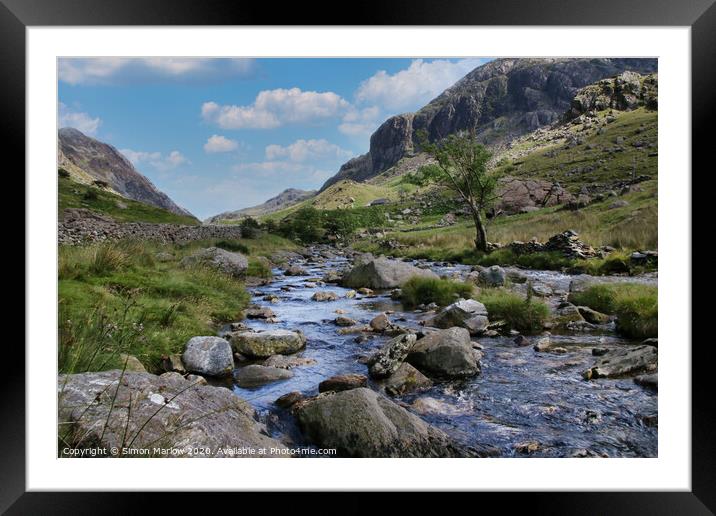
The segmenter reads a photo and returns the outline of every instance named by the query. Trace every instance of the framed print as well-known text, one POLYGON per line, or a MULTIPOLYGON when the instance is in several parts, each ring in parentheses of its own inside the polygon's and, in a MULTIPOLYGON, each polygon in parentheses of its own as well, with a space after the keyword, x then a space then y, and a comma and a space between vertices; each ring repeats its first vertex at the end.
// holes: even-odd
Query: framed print
POLYGON ((706 156, 712 101, 715 9, 708 0, 678 6, 646 2, 547 4, 516 2, 356 6, 350 25, 309 17, 296 6, 271 10, 257 4, 220 2, 207 8, 188 2, 4 2, 2 10, 5 118, 12 129, 8 149, 25 147, 26 239, 26 351, 6 375, 2 508, 12 514, 107 507, 107 512, 127 512, 141 491, 531 491, 522 499, 545 512, 628 513, 710 513, 714 507, 708 348, 692 338, 692 171, 706 156))

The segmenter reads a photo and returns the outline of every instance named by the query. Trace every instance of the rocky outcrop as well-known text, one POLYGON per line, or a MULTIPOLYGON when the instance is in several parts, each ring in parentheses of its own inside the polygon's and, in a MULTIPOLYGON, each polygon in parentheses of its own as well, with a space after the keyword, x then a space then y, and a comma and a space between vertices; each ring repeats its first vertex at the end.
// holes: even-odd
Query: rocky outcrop
POLYGON ((223 338, 211 336, 200 336, 192 338, 186 343, 185 350, 182 356, 182 361, 187 371, 204 375, 221 377, 230 375, 234 367, 233 356, 230 344, 223 338))
POLYGON ((412 277, 439 278, 435 273, 427 269, 422 269, 401 261, 380 257, 356 263, 352 269, 343 275, 342 282, 343 286, 350 288, 367 287, 373 289, 387 289, 400 287, 412 277))
POLYGON ((658 74, 642 75, 632 71, 626 71, 614 77, 601 80, 577 91, 566 114, 566 119, 571 119, 586 113, 611 109, 626 111, 635 109, 642 106, 655 110, 658 106, 658 74))
POLYGON ((366 388, 357 388, 340 392, 320 395, 316 398, 298 403, 296 411, 299 425, 308 437, 319 446, 326 448, 335 448, 341 456, 354 457, 454 457, 463 455, 462 451, 450 440, 446 434, 384 397, 366 388))
POLYGON ((248 259, 240 253, 228 251, 215 247, 203 249, 183 258, 180 263, 184 267, 192 267, 197 265, 210 267, 230 276, 238 278, 244 277, 248 266, 248 259))
POLYGON ((408 354, 407 361, 421 371, 429 375, 444 378, 462 378, 471 376, 480 373, 479 352, 473 350, 469 333, 466 329, 454 327, 449 329, 432 331, 417 341, 408 354))
POLYGON ((464 328, 468 330, 472 335, 478 335, 485 331, 489 322, 487 309, 483 304, 475 300, 470 299, 468 300, 462 299, 444 308, 432 318, 425 322, 427 326, 444 329, 455 327, 464 328))
POLYGON ((570 107, 575 94, 581 89, 600 80, 619 75, 626 71, 649 73, 657 71, 657 59, 603 58, 553 58, 535 59, 505 58, 492 61, 475 69, 416 113, 400 115, 388 119, 371 137, 369 152, 344 164, 335 176, 326 181, 321 190, 340 180, 347 179, 361 182, 376 176, 397 164, 400 159, 411 155, 415 150, 418 131, 425 131, 432 142, 460 132, 474 132, 480 141, 489 144, 503 142, 557 121, 570 107))
POLYGON ((557 252, 569 258, 588 258, 601 256, 602 252, 581 241, 577 232, 572 230, 568 230, 551 237, 546 243, 542 243, 535 240, 528 242, 513 241, 508 247, 516 254, 527 254, 541 252, 557 252))
POLYGON ((215 226, 160 224, 139 222, 125 223, 118 222, 110 217, 85 209, 66 209, 63 213, 62 219, 58 224, 58 245, 79 245, 105 241, 113 241, 127 239, 149 240, 161 243, 171 243, 182 244, 198 240, 215 239, 238 239, 242 237, 241 229, 237 226, 215 226))
POLYGON ((72 178, 80 182, 90 184, 95 181, 99 181, 113 191, 122 196, 167 210, 180 215, 191 215, 188 211, 175 204, 166 194, 158 190, 147 178, 137 171, 128 159, 112 146, 85 135, 77 129, 67 127, 59 129, 58 136, 58 168, 62 168, 68 172, 72 178))
POLYGON ((234 211, 224 212, 208 218, 204 222, 208 224, 217 224, 226 221, 238 220, 243 218, 264 215, 290 207, 312 197, 316 194, 316 190, 302 190, 294 188, 290 188, 283 191, 276 196, 271 198, 259 205, 234 211))
POLYGON ((245 331, 236 332, 231 334, 230 339, 233 349, 237 352, 250 357, 259 358, 268 358, 274 355, 295 353, 304 347, 306 342, 306 337, 302 332, 279 329, 259 332, 245 331))
POLYGON ((510 177, 503 177, 498 180, 497 196, 498 200, 493 211, 509 214, 524 213, 547 206, 554 206, 564 204, 574 200, 574 196, 568 191, 556 183, 537 179, 521 179, 510 177))
POLYGON ((157 376, 147 373, 134 373, 115 371, 58 376, 58 420, 60 432, 66 442, 81 449, 98 447, 106 450, 128 448, 147 451, 150 456, 183 457, 220 457, 241 456, 230 453, 229 448, 267 449, 267 454, 253 456, 274 456, 285 447, 282 443, 268 436, 265 426, 257 421, 254 409, 227 388, 196 385, 174 372, 157 376), (161 453, 160 449, 173 449, 174 453, 161 453))

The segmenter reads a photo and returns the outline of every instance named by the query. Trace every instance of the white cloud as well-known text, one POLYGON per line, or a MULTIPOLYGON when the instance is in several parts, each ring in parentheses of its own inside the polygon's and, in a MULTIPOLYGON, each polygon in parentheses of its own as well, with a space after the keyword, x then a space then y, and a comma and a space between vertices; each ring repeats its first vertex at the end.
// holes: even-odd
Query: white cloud
POLYGON ((153 152, 135 151, 131 149, 121 149, 120 151, 133 165, 138 166, 143 163, 149 164, 151 166, 160 171, 167 171, 178 167, 186 163, 189 163, 188 159, 177 150, 173 150, 169 154, 165 155, 160 152, 153 152))
POLYGON ((484 62, 484 59, 468 58, 454 62, 446 60, 425 61, 421 59, 413 60, 408 68, 392 74, 382 70, 360 84, 355 94, 357 103, 376 105, 393 112, 400 110, 411 109, 422 106, 451 86, 470 71, 484 62))
POLYGON ((367 135, 372 133, 381 122, 381 111, 376 105, 364 108, 351 108, 344 116, 341 123, 338 127, 339 131, 345 134, 353 136, 356 135, 367 135))
POLYGON ((323 139, 314 139, 306 140, 300 139, 287 146, 282 146, 274 144, 267 146, 265 150, 266 160, 288 159, 293 162, 304 162, 308 160, 340 159, 352 157, 353 153, 323 139))
POLYGON ((221 153, 230 152, 238 149, 239 145, 237 141, 229 139, 220 135, 212 135, 203 146, 205 152, 210 153, 221 153))
POLYGON ((99 58, 61 58, 58 64, 58 75, 60 80, 72 85, 85 84, 118 84, 172 81, 204 82, 238 76, 242 77, 254 75, 255 63, 254 59, 236 58, 193 58, 161 57, 137 58, 101 57, 99 58))
POLYGON ((336 93, 328 92, 302 91, 299 87, 289 89, 278 89, 261 91, 252 104, 244 106, 230 105, 220 105, 214 102, 207 102, 202 105, 201 113, 204 120, 225 129, 269 129, 279 127, 286 124, 310 122, 339 116, 349 108, 350 104, 336 93))
POLYGON ((84 112, 75 111, 60 101, 58 115, 59 127, 72 127, 88 135, 95 135, 101 123, 101 119, 98 117, 94 118, 84 112))

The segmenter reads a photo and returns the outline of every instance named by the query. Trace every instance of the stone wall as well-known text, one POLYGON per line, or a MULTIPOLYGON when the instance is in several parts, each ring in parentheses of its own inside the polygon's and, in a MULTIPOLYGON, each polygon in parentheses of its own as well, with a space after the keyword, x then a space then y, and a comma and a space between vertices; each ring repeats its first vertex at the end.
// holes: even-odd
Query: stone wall
POLYGON ((137 222, 129 223, 122 223, 105 216, 86 210, 74 209, 65 211, 63 218, 58 225, 58 243, 65 245, 79 245, 101 241, 128 239, 152 240, 164 243, 181 243, 212 238, 233 239, 241 238, 241 229, 237 226, 201 225, 196 226, 137 222))

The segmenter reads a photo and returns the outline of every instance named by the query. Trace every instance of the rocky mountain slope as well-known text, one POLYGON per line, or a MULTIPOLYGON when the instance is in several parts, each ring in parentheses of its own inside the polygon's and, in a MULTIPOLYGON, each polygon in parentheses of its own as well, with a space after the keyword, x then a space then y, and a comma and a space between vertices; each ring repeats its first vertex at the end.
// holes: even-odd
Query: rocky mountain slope
POLYGON ((290 188, 285 190, 276 196, 259 205, 234 211, 221 213, 205 220, 205 223, 215 224, 224 221, 230 221, 239 219, 250 216, 254 217, 271 213, 290 207, 315 195, 316 190, 305 190, 290 188))
POLYGON ((58 133, 58 168, 66 171, 74 181, 85 184, 93 184, 107 189, 126 198, 161 208, 179 215, 191 215, 188 211, 174 203, 167 195, 156 188, 151 181, 135 169, 131 162, 112 146, 87 136, 73 128, 61 128, 58 133))
POLYGON ((534 59, 505 58, 495 60, 477 68, 417 112, 394 116, 385 121, 371 136, 369 152, 345 163, 336 175, 326 182, 321 190, 343 179, 349 179, 360 182, 372 178, 393 166, 403 158, 412 156, 415 151, 418 131, 425 131, 431 141, 462 131, 473 131, 482 142, 492 145, 498 145, 555 122, 569 109, 578 90, 603 79, 629 71, 652 73, 657 71, 657 59, 598 58, 564 59, 560 58, 534 59))

